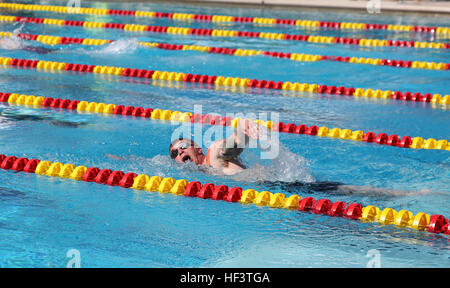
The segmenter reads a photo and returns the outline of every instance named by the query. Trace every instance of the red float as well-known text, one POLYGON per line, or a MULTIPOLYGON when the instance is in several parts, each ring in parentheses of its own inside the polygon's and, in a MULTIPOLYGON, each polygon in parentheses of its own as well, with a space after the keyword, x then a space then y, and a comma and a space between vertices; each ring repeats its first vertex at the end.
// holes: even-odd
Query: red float
POLYGON ((243 189, 239 187, 235 187, 230 190, 229 191, 225 197, 224 200, 228 202, 237 202, 241 199, 242 195, 242 193, 243 189))
POLYGON ((312 211, 313 213, 318 214, 326 214, 330 209, 332 204, 330 200, 328 199, 321 199, 317 200, 312 211))
POLYGON ((99 172, 100 171, 99 168, 93 167, 91 167, 87 169, 82 178, 83 181, 90 182, 94 181, 95 178, 99 172))
POLYGON ((112 170, 108 169, 103 169, 99 171, 94 179, 94 183, 95 182, 99 184, 106 184, 107 181, 109 177, 112 172, 112 170))
POLYGON ((119 185, 120 180, 121 180, 124 175, 125 174, 121 171, 113 171, 106 182, 107 186, 108 185, 114 186, 119 185))
POLYGON ((340 201, 333 203, 331 207, 328 211, 327 214, 330 216, 336 216, 338 217, 343 216, 344 213, 346 208, 347 208, 347 204, 341 201, 340 201))
POLYGON ((228 187, 224 185, 219 185, 215 186, 211 199, 212 198, 214 200, 224 200, 224 199, 228 192, 228 187))
MULTIPOLYGON (((29 160, 23 169, 23 172, 30 173, 35 173, 37 166, 40 162, 40 160, 36 159, 33 159, 29 160)), ((0 159, 1 161, 1 156, 0 159)))
POLYGON ((298 210, 301 211, 309 211, 313 209, 314 209, 315 203, 316 202, 314 198, 311 197, 307 197, 300 200, 298 210))
POLYGON ((25 167, 28 162, 28 159, 26 158, 17 158, 14 162, 11 168, 11 170, 14 170, 18 172, 22 171, 25 167))
POLYGON ((131 173, 127 173, 124 175, 123 176, 119 183, 119 187, 120 186, 124 188, 128 188, 132 186, 135 178, 138 176, 136 175, 138 174, 134 173, 129 172, 131 173))
POLYGON ((433 233, 439 233, 443 232, 443 228, 446 223, 444 216, 440 215, 433 215, 431 216, 430 217, 430 221, 428 227, 427 226, 427 231, 433 233))
POLYGON ((196 181, 192 181, 194 182, 191 182, 186 186, 185 193, 184 195, 190 197, 196 197, 198 192, 199 192, 202 186, 200 182, 196 181))
POLYGON ((353 203, 348 206, 344 213, 344 217, 352 219, 358 219, 361 217, 362 213, 362 205, 357 203, 353 203))
POLYGON ((0 167, 1 169, 10 170, 12 167, 14 163, 17 159, 15 156, 8 156, 4 158, 4 159, 1 163, 0 167))
POLYGON ((376 138, 375 133, 371 132, 366 132, 363 137, 363 141, 366 142, 370 142, 368 143, 374 142, 376 138))
POLYGON ((211 198, 214 190, 214 184, 210 183, 205 183, 197 194, 198 199, 199 198, 206 199, 211 198))

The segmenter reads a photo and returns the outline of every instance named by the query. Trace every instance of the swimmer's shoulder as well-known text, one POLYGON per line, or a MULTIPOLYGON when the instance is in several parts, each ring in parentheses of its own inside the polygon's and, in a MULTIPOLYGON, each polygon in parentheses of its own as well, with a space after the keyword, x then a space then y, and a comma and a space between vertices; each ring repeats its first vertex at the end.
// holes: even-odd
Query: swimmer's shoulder
POLYGON ((223 143, 223 140, 219 140, 217 141, 212 143, 209 148, 207 152, 208 153, 206 153, 210 163, 211 164, 220 160, 223 143))

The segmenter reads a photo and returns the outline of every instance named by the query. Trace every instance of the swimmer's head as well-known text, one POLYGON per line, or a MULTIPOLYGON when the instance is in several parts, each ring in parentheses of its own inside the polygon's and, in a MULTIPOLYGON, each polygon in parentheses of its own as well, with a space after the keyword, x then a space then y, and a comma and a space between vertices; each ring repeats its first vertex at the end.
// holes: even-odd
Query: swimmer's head
POLYGON ((184 163, 193 162, 198 165, 202 164, 205 157, 203 153, 202 148, 198 146, 195 142, 189 139, 179 138, 171 143, 169 149, 170 157, 174 160, 180 163, 184 163))

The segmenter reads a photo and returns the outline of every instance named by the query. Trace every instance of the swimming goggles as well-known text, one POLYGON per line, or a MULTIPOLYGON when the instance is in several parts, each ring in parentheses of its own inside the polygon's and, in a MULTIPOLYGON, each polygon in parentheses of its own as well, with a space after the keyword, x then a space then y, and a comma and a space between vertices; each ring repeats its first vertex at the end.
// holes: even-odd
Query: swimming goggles
POLYGON ((177 159, 175 158, 179 156, 178 148, 183 150, 186 149, 192 145, 186 142, 179 142, 181 143, 177 145, 177 148, 173 148, 170 152, 170 157, 173 159, 177 159))

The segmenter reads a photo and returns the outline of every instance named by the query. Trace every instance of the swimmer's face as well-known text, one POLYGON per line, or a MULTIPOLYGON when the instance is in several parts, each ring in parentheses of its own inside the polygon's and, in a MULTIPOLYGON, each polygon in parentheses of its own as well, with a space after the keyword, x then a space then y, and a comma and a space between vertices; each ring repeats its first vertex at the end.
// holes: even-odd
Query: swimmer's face
POLYGON ((203 162, 201 156, 203 156, 202 149, 195 144, 195 142, 182 139, 177 141, 171 146, 169 150, 171 158, 180 163, 184 163, 193 162, 199 165, 203 162))

